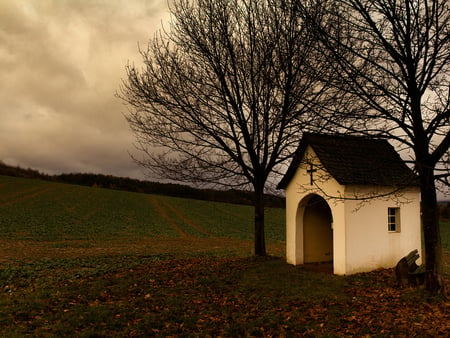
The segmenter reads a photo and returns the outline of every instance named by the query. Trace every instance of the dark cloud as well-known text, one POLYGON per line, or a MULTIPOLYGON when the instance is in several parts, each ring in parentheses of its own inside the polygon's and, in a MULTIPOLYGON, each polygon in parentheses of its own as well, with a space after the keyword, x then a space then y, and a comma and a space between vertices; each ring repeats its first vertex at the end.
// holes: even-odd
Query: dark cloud
POLYGON ((128 61, 139 63, 138 43, 145 45, 164 21, 168 18, 166 1, 130 0, 41 0, 37 1, 19 0, 1 0, 0 5, 0 119, 0 159, 10 164, 31 167, 50 173, 63 172, 97 172, 128 176, 141 176, 141 172, 131 160, 127 152, 133 150, 133 137, 122 114, 124 106, 114 95, 125 75, 124 68, 128 61))

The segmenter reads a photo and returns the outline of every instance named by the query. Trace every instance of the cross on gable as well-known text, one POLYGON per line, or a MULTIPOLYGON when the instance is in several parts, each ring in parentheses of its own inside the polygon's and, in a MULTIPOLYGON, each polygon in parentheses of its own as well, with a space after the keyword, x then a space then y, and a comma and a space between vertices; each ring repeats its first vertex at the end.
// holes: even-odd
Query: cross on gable
POLYGON ((311 167, 305 171, 310 174, 310 185, 313 185, 313 173, 317 171, 317 169, 313 169, 313 165, 314 166, 312 162, 310 162, 307 164, 311 167))

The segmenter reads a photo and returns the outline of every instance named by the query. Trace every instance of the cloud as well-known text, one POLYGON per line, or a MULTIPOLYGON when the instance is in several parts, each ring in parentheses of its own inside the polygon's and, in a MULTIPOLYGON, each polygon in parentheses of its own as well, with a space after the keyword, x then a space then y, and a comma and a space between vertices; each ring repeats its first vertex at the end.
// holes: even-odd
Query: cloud
POLYGON ((18 0, 2 0, 0 4, 0 120, 0 159, 11 164, 31 167, 47 172, 88 171, 134 176, 141 172, 131 160, 127 151, 132 151, 133 137, 122 114, 125 108, 114 95, 125 75, 125 66, 128 61, 139 63, 138 43, 144 46, 167 17, 167 2, 155 0, 42 0, 38 1, 18 0))

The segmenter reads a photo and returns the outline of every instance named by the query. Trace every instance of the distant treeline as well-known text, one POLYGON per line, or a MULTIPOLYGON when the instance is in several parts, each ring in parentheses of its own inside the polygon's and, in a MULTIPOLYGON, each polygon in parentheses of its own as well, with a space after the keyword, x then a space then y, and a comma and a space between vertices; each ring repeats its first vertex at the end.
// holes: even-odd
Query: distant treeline
MULTIPOLYGON (((144 193, 205 200, 248 205, 252 205, 252 192, 233 189, 227 190, 201 189, 194 188, 190 186, 179 184, 153 182, 102 174, 76 173, 53 175, 44 174, 34 169, 27 169, 7 165, 0 161, 0 175, 39 179, 56 182, 120 190, 144 193)), ((277 196, 268 194, 266 197, 266 206, 273 207, 284 208, 284 198, 277 196)))
POLYGON ((50 178, 50 176, 43 174, 36 170, 32 169, 24 169, 20 167, 16 167, 7 165, 1 161, 0 162, 0 175, 17 177, 30 178, 46 179, 50 178))

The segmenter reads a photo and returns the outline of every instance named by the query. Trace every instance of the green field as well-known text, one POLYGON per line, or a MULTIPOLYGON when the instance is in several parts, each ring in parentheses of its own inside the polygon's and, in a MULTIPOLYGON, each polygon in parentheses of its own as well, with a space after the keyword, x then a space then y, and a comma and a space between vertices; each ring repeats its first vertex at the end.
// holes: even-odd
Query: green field
MULTIPOLYGON (((247 240, 253 239, 253 208, 246 206, 134 193, 103 189, 0 176, 0 231, 5 238, 26 239, 49 241, 56 240, 77 240, 121 238, 131 236, 165 236, 174 237, 188 235, 201 237, 218 236, 247 240)), ((283 241, 285 237, 284 220, 284 211, 280 209, 267 209, 266 217, 267 241, 283 241)))
MULTIPOLYGON (((0 337, 45 336, 109 336, 290 336, 295 335, 318 336, 450 336, 450 303, 430 301, 422 288, 396 288, 393 270, 384 270, 341 278, 322 271, 321 267, 294 267, 284 263, 284 209, 266 209, 266 235, 270 257, 263 259, 253 258, 253 207, 68 185, 0 176, 0 337)), ((442 222, 442 231, 447 286, 450 269, 450 222, 442 222)))

